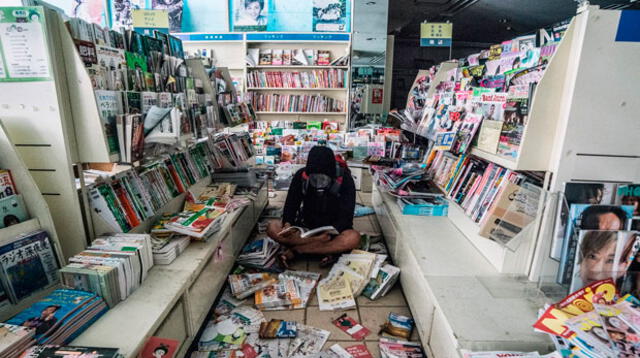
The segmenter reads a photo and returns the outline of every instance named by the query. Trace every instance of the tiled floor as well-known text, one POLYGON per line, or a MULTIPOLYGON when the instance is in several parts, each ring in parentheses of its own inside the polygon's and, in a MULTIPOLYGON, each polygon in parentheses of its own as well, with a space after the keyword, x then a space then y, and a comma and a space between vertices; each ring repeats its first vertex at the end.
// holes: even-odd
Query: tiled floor
MULTIPOLYGON (((314 292, 306 309, 295 311, 280 311, 264 312, 267 319, 273 318, 291 320, 302 322, 311 326, 331 331, 329 342, 325 345, 325 349, 336 343, 344 347, 360 343, 352 338, 332 324, 332 320, 346 312, 372 332, 365 340, 365 344, 374 358, 380 357, 377 343, 379 338, 378 331, 390 312, 411 316, 410 312, 399 283, 385 296, 375 301, 371 301, 364 297, 358 297, 356 309, 345 311, 319 311, 317 297, 314 292)), ((362 232, 368 232, 381 233, 375 214, 354 219, 354 228, 362 232)), ((318 272, 324 275, 328 272, 330 268, 320 268, 317 260, 311 259, 309 260, 298 260, 292 263, 292 268, 299 270, 318 272)), ((270 205, 283 205, 287 192, 276 192, 276 198, 270 198, 270 205)), ((366 205, 371 205, 371 194, 358 192, 357 202, 366 205)), ((411 341, 419 341, 415 329, 411 341)))

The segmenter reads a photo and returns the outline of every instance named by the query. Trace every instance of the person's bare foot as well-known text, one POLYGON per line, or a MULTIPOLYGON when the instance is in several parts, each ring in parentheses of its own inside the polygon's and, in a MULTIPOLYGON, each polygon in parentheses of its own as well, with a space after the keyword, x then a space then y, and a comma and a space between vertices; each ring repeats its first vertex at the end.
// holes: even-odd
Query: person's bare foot
POLYGON ((285 250, 280 256, 280 260, 281 260, 284 267, 288 269, 289 267, 289 262, 295 258, 295 253, 290 249, 285 250))

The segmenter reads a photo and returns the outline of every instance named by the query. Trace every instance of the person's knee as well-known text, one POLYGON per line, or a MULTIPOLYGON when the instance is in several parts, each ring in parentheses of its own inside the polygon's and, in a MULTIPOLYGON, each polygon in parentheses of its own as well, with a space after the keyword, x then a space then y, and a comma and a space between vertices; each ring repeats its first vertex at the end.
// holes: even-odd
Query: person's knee
POLYGON ((267 229, 266 231, 268 236, 272 238, 277 237, 278 233, 282 230, 282 224, 280 220, 274 219, 275 220, 270 220, 267 225, 267 229))
POLYGON ((355 230, 352 229, 348 230, 343 233, 344 237, 344 240, 347 246, 351 249, 355 249, 359 247, 360 243, 360 233, 355 230))

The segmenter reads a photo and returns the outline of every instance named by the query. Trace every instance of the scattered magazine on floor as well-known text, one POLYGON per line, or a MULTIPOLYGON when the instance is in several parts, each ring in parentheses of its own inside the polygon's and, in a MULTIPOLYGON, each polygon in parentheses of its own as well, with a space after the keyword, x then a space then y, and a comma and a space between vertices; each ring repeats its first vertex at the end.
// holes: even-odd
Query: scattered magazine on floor
POLYGON ((353 338, 357 340, 364 340, 365 337, 370 334, 370 330, 358 323, 356 320, 344 313, 333 321, 333 324, 339 328, 344 332, 353 338))

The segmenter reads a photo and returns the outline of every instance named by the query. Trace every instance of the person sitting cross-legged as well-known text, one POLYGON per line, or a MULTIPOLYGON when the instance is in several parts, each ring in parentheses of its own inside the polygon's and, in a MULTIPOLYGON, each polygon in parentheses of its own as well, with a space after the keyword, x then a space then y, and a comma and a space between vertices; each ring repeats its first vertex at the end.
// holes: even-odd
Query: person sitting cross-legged
POLYGON ((344 253, 360 247, 360 235, 353 227, 353 220, 356 194, 354 181, 348 168, 344 165, 340 165, 331 149, 323 146, 315 146, 310 150, 306 166, 295 173, 289 188, 283 211, 282 220, 273 220, 268 224, 267 235, 288 249, 282 256, 285 265, 297 255, 325 255, 322 264, 330 263, 333 255, 344 253), (313 229, 325 226, 333 226, 339 234, 333 235, 325 232, 314 236, 302 238, 298 230, 292 230, 282 234, 283 230, 292 226, 296 226, 313 229))

